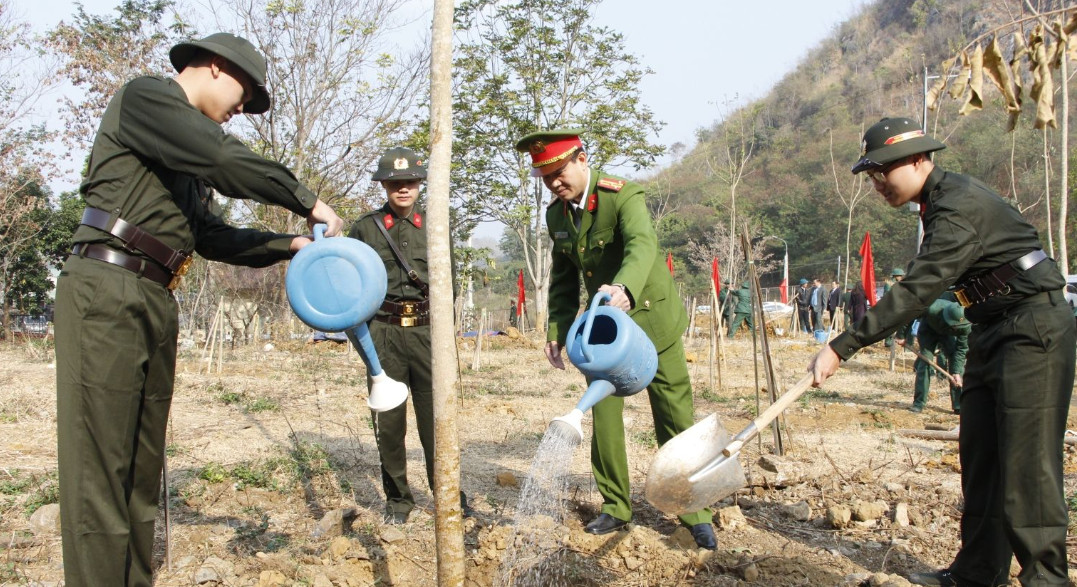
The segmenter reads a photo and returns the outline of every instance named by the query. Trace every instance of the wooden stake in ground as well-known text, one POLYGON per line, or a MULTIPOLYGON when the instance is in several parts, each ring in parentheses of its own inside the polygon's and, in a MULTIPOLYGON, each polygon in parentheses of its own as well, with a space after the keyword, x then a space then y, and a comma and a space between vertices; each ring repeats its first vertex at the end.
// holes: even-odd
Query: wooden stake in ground
MULTIPOLYGON (((741 242, 748 268, 748 275, 752 292, 752 312, 757 317, 755 321, 761 348, 765 375, 771 404, 775 402, 779 396, 777 379, 774 372, 769 347, 769 340, 766 327, 765 314, 762 307, 761 289, 751 250, 747 227, 742 230, 741 242)), ((775 454, 780 456, 784 454, 780 423, 781 415, 771 422, 774 439, 775 454)), ((758 404, 758 392, 757 390, 757 413, 762 413, 758 404)), ((753 347, 756 340, 756 334, 753 334, 753 347)), ((756 386, 758 390, 758 375, 756 375, 756 386)))
POLYGON ((431 147, 428 172, 427 220, 430 284, 432 368, 435 432, 434 494, 435 500, 435 533, 437 556, 437 582, 440 587, 463 586, 465 571, 464 546, 460 497, 460 450, 458 440, 456 403, 458 362, 454 325, 449 221, 450 171, 452 140, 451 84, 453 0, 434 0, 430 73, 430 137, 431 147))

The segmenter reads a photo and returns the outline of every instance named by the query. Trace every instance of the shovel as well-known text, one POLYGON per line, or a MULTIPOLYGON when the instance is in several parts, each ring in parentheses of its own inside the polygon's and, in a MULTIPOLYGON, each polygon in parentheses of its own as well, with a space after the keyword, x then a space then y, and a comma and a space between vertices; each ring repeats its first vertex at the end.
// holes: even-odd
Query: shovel
POLYGON ((752 439, 804 393, 811 385, 814 376, 807 374, 731 440, 715 414, 710 415, 665 443, 656 455, 648 474, 645 492, 647 500, 660 510, 668 514, 679 515, 698 511, 730 495, 746 484, 747 480, 737 457, 743 445, 752 439))

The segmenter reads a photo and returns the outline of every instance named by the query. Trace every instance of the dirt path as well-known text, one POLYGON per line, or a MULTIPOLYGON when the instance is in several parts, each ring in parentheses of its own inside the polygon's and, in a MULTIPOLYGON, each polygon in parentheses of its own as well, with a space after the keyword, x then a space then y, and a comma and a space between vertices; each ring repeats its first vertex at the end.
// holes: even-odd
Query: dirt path
MULTIPOLYGON (((642 485, 656 447, 645 394, 627 399, 625 419, 635 497, 635 520, 630 531, 596 538, 581 530, 602 502, 591 478, 586 445, 572 457, 565 523, 552 527, 551 540, 513 571, 521 579, 535 565, 558 571, 530 584, 603 585, 905 585, 904 574, 946 565, 956 551, 961 503, 956 443, 901 437, 895 430, 956 427, 943 382, 936 382, 928 410, 919 415, 907 411, 912 392, 911 355, 898 360, 896 372, 887 371, 889 352, 880 346, 861 353, 822 390, 812 391, 785 414, 786 455, 774 458, 768 431, 741 456, 752 485, 718 506, 718 551, 698 551, 686 530, 642 500, 642 485), (856 519, 842 523, 845 508, 856 519)), ((365 373, 357 355, 334 343, 288 343, 267 351, 250 347, 226 352, 222 375, 207 374, 196 350, 181 353, 168 445, 172 520, 172 566, 164 566, 163 540, 158 540, 161 563, 156 585, 434 585, 436 565, 432 510, 415 429, 409 435, 410 474, 420 507, 405 526, 383 525, 379 467, 365 395, 365 373), (330 524, 325 515, 343 515, 349 524, 330 524)), ((465 522, 468 585, 492 585, 512 533, 512 517, 522 484, 549 420, 570 410, 584 389, 582 375, 550 369, 535 342, 498 336, 477 372, 464 368, 459 421, 463 486, 478 514, 465 522)), ((54 523, 31 520, 31 512, 56 499, 54 373, 47 348, 0 346, 0 583, 56 585, 63 578, 60 546, 54 523)), ((729 343, 722 388, 709 391, 705 341, 690 349, 698 419, 716 411, 728 430, 737 431, 757 413, 749 339, 729 343)), ((784 387, 796 380, 816 347, 803 338, 773 340, 773 350, 784 387)), ((1077 487, 1077 455, 1066 450, 1067 495, 1077 487)), ((461 342, 461 364, 471 365, 470 343, 461 342)), ((1070 561, 1077 561, 1077 546, 1070 546, 1070 561)))

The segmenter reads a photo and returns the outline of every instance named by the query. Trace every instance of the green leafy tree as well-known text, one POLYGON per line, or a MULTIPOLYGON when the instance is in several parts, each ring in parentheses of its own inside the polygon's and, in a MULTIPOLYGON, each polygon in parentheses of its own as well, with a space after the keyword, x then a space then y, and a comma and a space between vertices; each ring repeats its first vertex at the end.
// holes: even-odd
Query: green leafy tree
POLYGON ((590 13, 600 0, 568 0, 564 2, 468 0, 456 9, 456 26, 459 42, 455 60, 454 155, 458 204, 468 211, 466 216, 503 222, 522 244, 525 270, 534 289, 534 307, 539 313, 536 324, 544 326, 550 266, 549 238, 543 222, 547 195, 540 181, 529 178, 529 158, 513 149, 516 140, 532 131, 560 126, 581 126, 592 166, 629 165, 639 169, 650 164, 665 148, 651 143, 649 137, 662 126, 640 99, 639 82, 650 71, 625 49, 622 34, 593 23, 590 13))

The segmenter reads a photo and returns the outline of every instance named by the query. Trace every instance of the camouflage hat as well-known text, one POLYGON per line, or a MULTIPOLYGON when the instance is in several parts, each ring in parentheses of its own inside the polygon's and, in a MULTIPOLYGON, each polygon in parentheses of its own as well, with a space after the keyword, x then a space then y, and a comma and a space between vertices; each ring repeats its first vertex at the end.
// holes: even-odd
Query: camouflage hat
POLYGON ((853 174, 881 166, 914 154, 931 152, 947 148, 944 144, 926 135, 916 122, 908 118, 883 118, 872 126, 865 132, 861 146, 861 157, 851 170, 853 174))
POLYGON ((892 269, 891 276, 894 277, 899 276, 903 276, 905 275, 905 271, 901 268, 896 267, 892 269))
POLYGON ((253 83, 253 94, 242 110, 248 114, 262 114, 270 108, 271 102, 266 86, 267 63, 265 58, 248 40, 229 33, 220 32, 210 35, 200 40, 183 42, 177 44, 170 49, 169 55, 171 63, 177 71, 182 71, 201 49, 222 57, 242 69, 250 78, 253 83))
POLYGON ((372 178, 376 181, 397 180, 422 180, 427 178, 426 162, 420 158, 416 152, 406 147, 395 147, 386 151, 379 160, 378 167, 372 178))
POLYGON ((584 131, 579 128, 558 128, 544 131, 533 132, 525 136, 515 144, 518 151, 530 153, 532 160, 531 177, 540 177, 559 170, 566 159, 583 150, 583 145, 579 135, 584 131))

